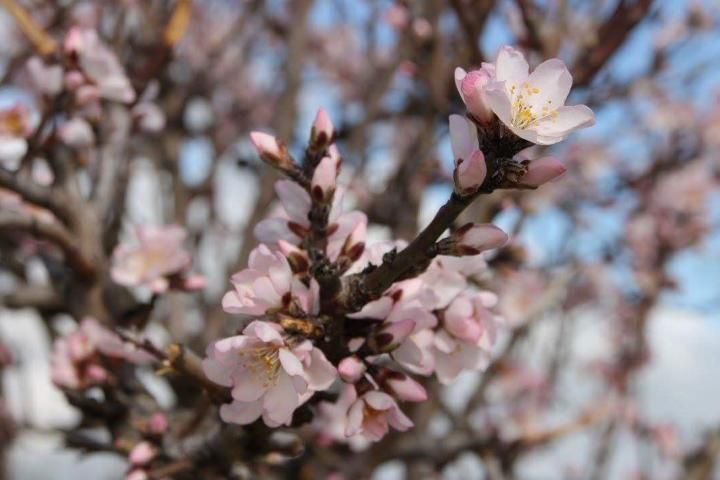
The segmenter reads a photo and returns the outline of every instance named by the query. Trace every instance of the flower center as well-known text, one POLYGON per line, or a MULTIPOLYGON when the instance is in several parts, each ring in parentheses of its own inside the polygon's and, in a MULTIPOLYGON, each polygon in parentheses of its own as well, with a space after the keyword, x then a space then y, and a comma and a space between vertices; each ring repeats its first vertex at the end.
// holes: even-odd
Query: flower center
POLYGON ((538 106, 537 101, 533 102, 531 96, 541 94, 541 89, 533 86, 526 82, 520 88, 516 85, 511 86, 509 92, 512 102, 512 124, 515 128, 524 129, 537 125, 538 121, 549 116, 554 119, 557 115, 556 108, 551 110, 552 100, 548 99, 537 112, 538 106))
POLYGON ((18 108, 13 108, 5 112, 0 112, 0 130, 14 136, 22 136, 25 132, 25 124, 23 112, 18 108))
POLYGON ((238 352, 239 357, 244 358, 243 367, 252 373, 254 377, 263 379, 262 387, 266 388, 277 383, 280 368, 279 355, 279 348, 271 345, 263 345, 254 348, 246 352, 242 351, 238 352))

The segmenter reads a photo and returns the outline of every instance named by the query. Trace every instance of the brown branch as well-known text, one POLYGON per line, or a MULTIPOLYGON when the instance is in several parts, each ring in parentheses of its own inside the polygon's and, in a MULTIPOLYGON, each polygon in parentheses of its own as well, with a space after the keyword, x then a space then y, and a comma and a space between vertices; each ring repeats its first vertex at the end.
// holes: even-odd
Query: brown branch
POLYGON ((653 0, 638 0, 632 3, 627 0, 620 0, 613 14, 602 25, 595 36, 597 42, 594 48, 579 54, 573 70, 573 78, 576 86, 583 86, 589 84, 598 72, 624 43, 631 30, 644 18, 652 5, 653 0))
POLYGON ((28 179, 22 177, 16 173, 4 168, 0 167, 0 187, 6 188, 20 195, 26 201, 33 204, 47 209, 54 213, 58 218, 65 220, 69 217, 67 209, 64 200, 61 196, 60 192, 37 184, 28 179))
POLYGON ((27 11, 14 0, 0 0, 2 4, 14 18, 23 32, 41 55, 48 56, 52 54, 56 51, 58 46, 57 42, 46 33, 41 26, 37 24, 27 11))
POLYGON ((85 256, 78 246, 78 241, 67 229, 58 222, 44 221, 32 216, 10 211, 2 211, 0 215, 0 233, 12 233, 16 231, 23 231, 39 238, 47 240, 58 246, 63 252, 70 267, 83 275, 91 275, 95 273, 96 267, 93 261, 85 256))

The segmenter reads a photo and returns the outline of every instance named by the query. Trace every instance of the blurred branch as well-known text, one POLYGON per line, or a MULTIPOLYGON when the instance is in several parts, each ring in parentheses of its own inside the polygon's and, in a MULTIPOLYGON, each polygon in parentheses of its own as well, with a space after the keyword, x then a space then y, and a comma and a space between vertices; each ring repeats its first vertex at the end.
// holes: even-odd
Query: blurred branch
POLYGON ((27 11, 14 0, 0 0, 2 4, 14 18, 22 31, 41 55, 48 56, 54 53, 57 49, 58 43, 46 33, 41 26, 37 24, 27 11))

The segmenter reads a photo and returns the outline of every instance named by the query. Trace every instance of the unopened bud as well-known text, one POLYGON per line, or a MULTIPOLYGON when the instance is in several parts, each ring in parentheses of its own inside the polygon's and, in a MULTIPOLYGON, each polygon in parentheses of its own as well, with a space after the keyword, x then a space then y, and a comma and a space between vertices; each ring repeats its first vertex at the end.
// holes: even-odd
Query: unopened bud
POLYGON ((311 129, 310 145, 313 150, 317 152, 321 152, 327 148, 332 143, 335 133, 334 127, 327 112, 322 108, 320 108, 317 113, 311 129))
POLYGON ((467 223, 453 232, 448 238, 440 241, 438 245, 440 249, 441 254, 457 256, 476 255, 483 251, 498 248, 504 246, 507 242, 509 238, 507 234, 499 228, 491 224, 481 224, 467 223))
POLYGON ((466 106, 469 113, 478 120, 485 122, 492 118, 493 114, 487 103, 484 88, 494 76, 494 67, 491 65, 484 64, 482 68, 468 72, 459 67, 455 71, 455 78, 456 86, 466 106))
POLYGON ((520 180, 521 184, 529 186, 537 187, 543 184, 559 177, 565 173, 566 169, 562 163, 553 157, 544 157, 536 160, 530 161, 527 172, 525 174, 520 180))
POLYGON ((277 244, 279 249, 287 259, 294 274, 301 274, 306 272, 309 270, 310 262, 307 252, 284 240, 278 240, 277 244))
POLYGON ((253 131, 250 134, 251 141, 258 152, 262 160, 274 167, 283 170, 288 170, 293 168, 294 164, 285 145, 273 136, 262 132, 253 131))
POLYGON ((144 465, 150 462, 155 457, 157 453, 157 449, 153 445, 146 441, 142 441, 133 447, 129 454, 128 458, 129 462, 133 465, 144 465))
POLYGON ((336 187, 336 181, 339 169, 339 162, 331 157, 325 156, 317 166, 314 172, 311 184, 311 192, 314 199, 319 202, 324 203, 331 203, 336 187))
POLYGON ((348 383, 355 383, 362 377, 367 369, 366 365, 356 356, 350 356, 342 359, 338 366, 338 372, 342 380, 348 383))
POLYGON ((395 322, 389 323, 383 326, 378 333, 374 336, 369 344, 377 353, 387 353, 397 348, 413 331, 416 325, 415 321, 411 319, 405 319, 395 322))
POLYGON ((480 150, 476 150, 467 159, 458 159, 457 164, 453 175, 455 187, 455 191, 458 195, 463 196, 470 195, 476 192, 483 183, 487 173, 487 167, 485 161, 484 155, 480 150))
POLYGON ((421 402, 426 401, 428 397, 425 388, 420 384, 407 375, 401 372, 386 370, 386 375, 384 379, 385 386, 400 400, 414 402, 421 402))

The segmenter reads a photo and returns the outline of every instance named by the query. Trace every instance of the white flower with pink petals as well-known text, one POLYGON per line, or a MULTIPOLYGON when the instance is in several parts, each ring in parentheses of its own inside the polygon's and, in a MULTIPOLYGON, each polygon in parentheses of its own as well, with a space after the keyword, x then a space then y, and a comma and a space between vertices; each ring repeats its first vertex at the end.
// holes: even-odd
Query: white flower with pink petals
POLYGON ((0 162, 7 162, 14 163, 24 156, 27 151, 28 147, 26 139, 32 131, 30 123, 30 114, 27 108, 23 104, 18 104, 0 111, 0 162))
POLYGON ((533 72, 529 74, 529 66, 524 56, 519 50, 506 46, 500 50, 495 65, 495 78, 487 82, 484 87, 484 101, 507 127, 520 137, 536 144, 549 145, 562 141, 574 130, 590 126, 596 122, 593 112, 586 105, 564 106, 572 85, 572 76, 563 62, 558 59, 550 59, 540 64, 533 72))
POLYGON ((161 293, 167 290, 170 285, 169 277, 183 273, 189 268, 192 259, 190 254, 184 250, 182 245, 186 235, 185 229, 175 224, 165 226, 140 226, 136 228, 138 245, 132 247, 124 244, 118 245, 113 254, 113 263, 111 274, 114 281, 119 284, 127 286, 148 286, 156 293, 161 293))
POLYGON ((233 403, 223 405, 220 410, 221 418, 227 423, 249 424, 261 417, 268 426, 275 427, 291 422, 294 410, 310 397, 313 392, 324 390, 330 387, 337 377, 337 372, 320 350, 316 348, 307 340, 297 343, 290 342, 282 333, 282 329, 278 324, 255 320, 245 328, 242 335, 222 339, 209 346, 203 365, 204 372, 211 381, 232 388, 233 403))
POLYGON ((414 426, 413 422, 402 412, 394 399, 386 393, 375 390, 368 391, 358 397, 353 386, 349 387, 355 392, 355 397, 348 410, 345 428, 345 435, 349 437, 360 434, 372 441, 379 441, 388 433, 390 426, 399 431, 405 431, 414 426))
POLYGON ((251 315, 263 315, 269 310, 274 309, 289 308, 294 305, 300 308, 306 313, 316 313, 319 307, 318 283, 312 278, 308 287, 302 281, 294 276, 291 266, 286 257, 280 251, 271 251, 266 245, 261 244, 251 252, 248 268, 233 275, 231 279, 234 289, 224 295, 222 301, 223 309, 229 313, 251 315))
POLYGON ((494 300, 487 296, 478 294, 472 294, 464 292, 457 296, 443 313, 442 327, 435 334, 433 340, 433 354, 435 362, 435 372, 440 382, 446 384, 451 382, 464 370, 483 370, 488 365, 490 349, 495 339, 496 331, 495 318, 493 314, 487 310, 488 304, 494 300))

